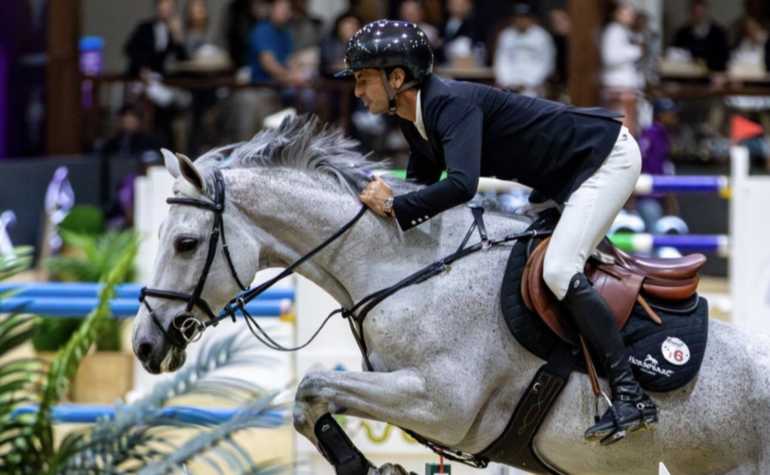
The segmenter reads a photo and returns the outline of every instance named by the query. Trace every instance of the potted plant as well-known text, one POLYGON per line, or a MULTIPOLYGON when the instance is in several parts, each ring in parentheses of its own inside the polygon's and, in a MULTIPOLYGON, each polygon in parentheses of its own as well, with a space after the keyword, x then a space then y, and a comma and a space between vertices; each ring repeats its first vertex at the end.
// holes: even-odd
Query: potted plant
MULTIPOLYGON (((137 238, 135 232, 130 229, 122 231, 110 230, 104 231, 104 217, 100 211, 90 206, 75 206, 59 226, 59 232, 65 245, 62 254, 47 261, 46 266, 51 278, 57 281, 80 282, 100 282, 115 266, 117 261, 126 249, 135 243, 137 238)), ((130 390, 133 383, 133 355, 123 351, 122 338, 123 321, 113 318, 104 322, 98 331, 95 351, 84 359, 71 387, 70 396, 74 402, 110 403, 130 390)), ((80 318, 46 318, 39 321, 40 330, 33 340, 33 345, 41 358, 50 360, 61 347, 70 339, 81 323, 80 318)), ((135 276, 133 261, 117 285, 133 281, 135 276)))

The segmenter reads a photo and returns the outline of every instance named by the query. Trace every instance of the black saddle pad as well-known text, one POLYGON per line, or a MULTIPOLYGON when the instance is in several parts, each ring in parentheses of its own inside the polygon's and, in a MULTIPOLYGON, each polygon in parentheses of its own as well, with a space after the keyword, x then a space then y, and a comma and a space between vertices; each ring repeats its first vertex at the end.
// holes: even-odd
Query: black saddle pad
MULTIPOLYGON (((699 371, 706 348, 708 329, 708 305, 705 299, 695 296, 692 305, 688 305, 686 311, 671 309, 655 308, 663 323, 662 327, 651 321, 640 305, 635 305, 630 318, 621 334, 629 350, 630 361, 639 382, 645 390, 653 392, 669 392, 680 388, 690 382, 699 371)), ((528 256, 528 248, 535 248, 530 241, 522 241, 515 245, 509 258, 501 292, 502 309, 507 324, 514 338, 528 351, 544 360, 548 360, 555 348, 561 341, 537 315, 527 309, 522 300, 520 288, 521 278, 528 256)), ((581 372, 586 373, 585 360, 581 357, 576 367, 581 372)), ((604 369, 595 364, 598 375, 604 378, 604 369)), ((601 361, 594 356, 594 362, 601 361)))

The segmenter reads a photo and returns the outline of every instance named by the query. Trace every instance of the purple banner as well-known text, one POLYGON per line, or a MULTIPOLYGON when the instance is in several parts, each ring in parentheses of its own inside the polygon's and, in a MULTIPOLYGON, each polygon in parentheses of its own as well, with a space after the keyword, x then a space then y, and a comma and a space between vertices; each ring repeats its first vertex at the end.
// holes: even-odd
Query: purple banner
POLYGON ((7 126, 7 117, 9 106, 7 92, 8 59, 5 47, 4 45, 0 44, 0 159, 2 159, 6 156, 7 144, 6 140, 7 126))

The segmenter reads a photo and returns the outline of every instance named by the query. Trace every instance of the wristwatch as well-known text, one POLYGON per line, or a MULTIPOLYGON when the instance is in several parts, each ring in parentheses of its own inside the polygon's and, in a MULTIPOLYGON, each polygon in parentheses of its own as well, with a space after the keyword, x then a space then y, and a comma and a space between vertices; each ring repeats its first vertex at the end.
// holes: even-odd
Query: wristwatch
POLYGON ((389 217, 393 217, 393 201, 394 201, 393 197, 390 197, 382 202, 381 204, 381 208, 384 213, 389 217))

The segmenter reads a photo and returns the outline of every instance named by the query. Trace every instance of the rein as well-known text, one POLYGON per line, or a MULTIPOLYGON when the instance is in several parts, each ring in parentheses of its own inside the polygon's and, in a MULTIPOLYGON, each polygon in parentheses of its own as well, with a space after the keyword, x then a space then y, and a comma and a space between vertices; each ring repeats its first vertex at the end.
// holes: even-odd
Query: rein
POLYGON ((242 283, 233 264, 226 239, 223 215, 225 208, 225 186, 221 170, 216 169, 214 173, 215 191, 214 202, 185 198, 167 198, 167 204, 175 205, 191 206, 211 211, 215 214, 214 222, 210 237, 206 260, 197 284, 192 294, 188 294, 145 287, 141 289, 139 299, 145 306, 150 314, 153 322, 160 331, 174 346, 183 349, 190 343, 198 341, 207 328, 217 325, 221 321, 230 317, 235 323, 236 311, 240 310, 245 317, 250 330, 256 338, 270 348, 279 351, 296 351, 305 347, 314 340, 331 317, 342 310, 335 311, 327 317, 313 336, 304 344, 295 348, 286 348, 274 341, 259 325, 246 309, 246 304, 253 300, 284 278, 292 274, 294 270, 331 244, 356 224, 369 209, 364 205, 356 215, 333 235, 287 268, 277 276, 252 289, 247 289, 242 283), (209 304, 201 297, 216 251, 221 236, 223 249, 231 274, 242 291, 241 295, 231 300, 219 315, 214 314, 209 304), (187 302, 185 310, 173 318, 173 325, 178 333, 167 331, 159 321, 155 312, 147 301, 147 296, 187 302), (192 310, 197 306, 207 315, 208 320, 203 322, 194 317, 192 310))

